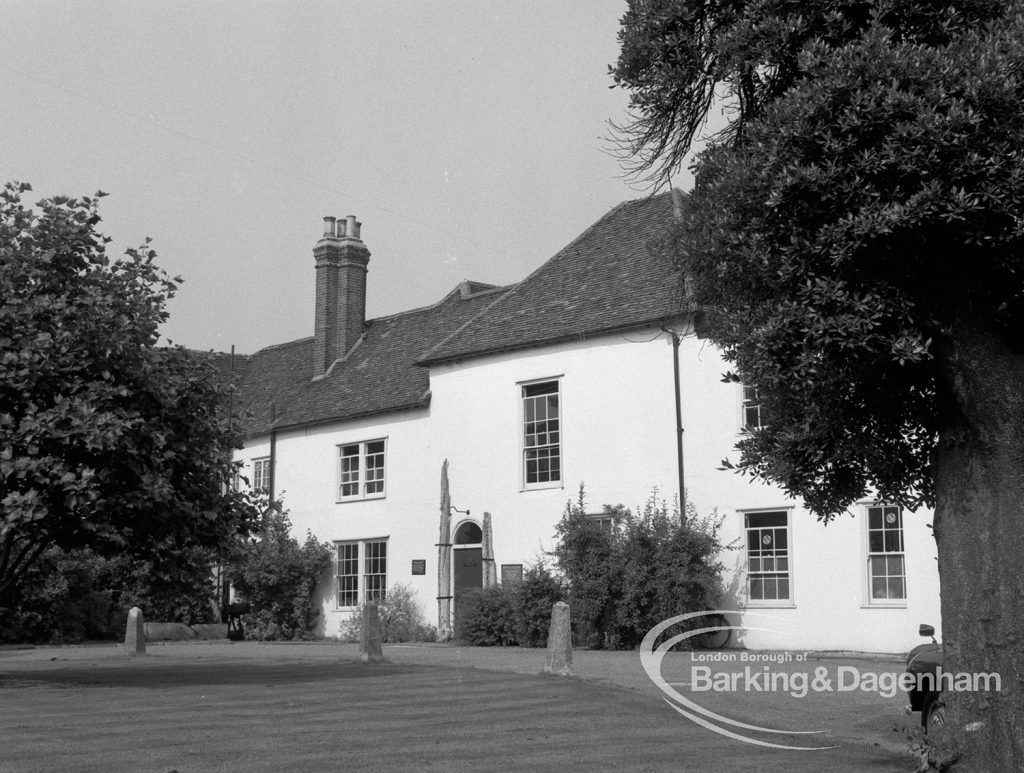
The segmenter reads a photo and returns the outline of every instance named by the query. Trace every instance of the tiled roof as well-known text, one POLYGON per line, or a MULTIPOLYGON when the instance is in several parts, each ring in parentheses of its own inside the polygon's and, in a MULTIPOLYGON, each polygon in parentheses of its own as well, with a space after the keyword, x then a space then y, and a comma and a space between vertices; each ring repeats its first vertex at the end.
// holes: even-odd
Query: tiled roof
POLYGON ((671 193, 621 203, 523 281, 500 296, 476 317, 437 345, 419 361, 421 365, 457 360, 489 353, 579 339, 606 332, 654 324, 679 314, 682 304, 682 279, 669 261, 650 249, 650 243, 664 232, 672 217, 671 193))
MULTIPOLYGON (((475 315, 505 289, 474 282, 467 292, 465 282, 435 305, 369 321, 364 336, 344 360, 339 362, 321 379, 312 380, 313 356, 313 337, 266 348, 252 355, 235 357, 234 372, 242 403, 251 416, 247 426, 250 435, 264 434, 271 429, 341 420, 423 406, 428 402, 428 370, 413 364, 430 348, 475 315)), ((227 371, 227 363, 221 361, 220 368, 227 371)))
POLYGON ((240 400, 251 416, 247 429, 253 436, 282 428, 349 419, 424 406, 429 402, 429 370, 423 365, 582 338, 608 332, 656 324, 680 313, 682 282, 675 268, 649 246, 662 233, 672 217, 671 195, 667 194, 621 203, 518 285, 501 288, 476 282, 463 282, 436 305, 369 321, 361 341, 321 379, 313 380, 313 337, 273 346, 247 356, 217 355, 217 366, 239 386, 240 400))

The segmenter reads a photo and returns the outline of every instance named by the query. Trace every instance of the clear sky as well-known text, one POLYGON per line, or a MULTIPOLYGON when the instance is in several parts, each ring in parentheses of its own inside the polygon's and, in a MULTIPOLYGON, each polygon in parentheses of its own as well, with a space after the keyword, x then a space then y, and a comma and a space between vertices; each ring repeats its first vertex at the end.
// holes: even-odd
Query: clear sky
POLYGON ((624 0, 252 2, 0 2, 0 94, 0 176, 33 184, 35 195, 111 193, 101 204, 102 225, 118 253, 150 236, 165 271, 185 278, 163 332, 171 341, 196 348, 249 351, 313 334, 313 247, 322 232, 322 216, 357 214, 370 252, 367 311, 370 318, 434 303, 463 279, 505 284, 522 279, 618 202, 645 194, 624 179, 617 159, 608 153, 608 119, 623 119, 628 95, 610 85, 624 0))

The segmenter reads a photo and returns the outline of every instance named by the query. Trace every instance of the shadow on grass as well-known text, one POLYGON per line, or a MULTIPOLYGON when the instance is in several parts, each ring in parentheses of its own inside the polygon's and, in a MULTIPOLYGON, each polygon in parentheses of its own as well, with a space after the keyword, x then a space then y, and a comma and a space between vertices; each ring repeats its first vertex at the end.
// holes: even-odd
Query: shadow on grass
POLYGON ((58 687, 121 687, 160 688, 176 686, 290 684, 405 676, 425 670, 420 666, 395 665, 390 663, 366 664, 354 661, 293 663, 234 663, 156 662, 140 658, 124 665, 77 665, 58 668, 20 669, 16 672, 0 673, 0 689, 19 688, 46 685, 58 687))

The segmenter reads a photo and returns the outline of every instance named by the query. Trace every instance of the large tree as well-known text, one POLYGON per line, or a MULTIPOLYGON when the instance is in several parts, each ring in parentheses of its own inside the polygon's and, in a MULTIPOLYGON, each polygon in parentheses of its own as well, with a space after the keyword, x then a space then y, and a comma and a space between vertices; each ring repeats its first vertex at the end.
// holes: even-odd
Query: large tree
MULTIPOLYGON (((1001 674, 1001 693, 948 693, 949 723, 933 742, 933 762, 981 771, 1024 770, 1024 325, 1024 16, 1018 3, 818 3, 718 3, 680 0, 672 3, 633 2, 624 23, 620 84, 635 90, 662 78, 715 79, 728 90, 739 76, 769 83, 779 71, 772 46, 760 47, 752 30, 797 30, 796 13, 827 20, 850 32, 838 38, 822 34, 794 35, 786 60, 792 74, 749 110, 741 101, 742 129, 722 136, 694 162, 697 183, 669 247, 686 272, 690 300, 705 313, 707 334, 736 366, 735 376, 762 390, 772 421, 739 444, 738 469, 780 484, 827 521, 869 494, 909 507, 934 506, 946 666, 954 672, 1001 674), (678 46, 692 20, 726 12, 735 11, 715 39, 728 42, 736 64, 719 73, 690 67, 665 75, 663 53, 678 46), (656 6, 675 14, 676 37, 666 40, 661 28, 638 23, 656 6), (639 42, 647 34, 653 57, 647 70, 638 67, 639 42), (914 25, 921 9, 935 10, 928 25, 914 25)), ((648 117, 671 123, 671 111, 651 100, 648 117)), ((708 107, 691 103, 680 108, 687 117, 708 107)))
POLYGON ((176 558, 227 549, 252 528, 258 514, 246 494, 233 491, 231 452, 240 436, 228 412, 227 388, 208 358, 180 347, 157 347, 166 304, 177 285, 157 267, 148 244, 115 260, 106 255, 107 238, 96 232, 98 197, 74 199, 59 196, 28 207, 21 201, 29 185, 8 183, 0 193, 0 594, 7 592, 47 547, 90 547, 100 554, 138 556, 174 575, 176 558))

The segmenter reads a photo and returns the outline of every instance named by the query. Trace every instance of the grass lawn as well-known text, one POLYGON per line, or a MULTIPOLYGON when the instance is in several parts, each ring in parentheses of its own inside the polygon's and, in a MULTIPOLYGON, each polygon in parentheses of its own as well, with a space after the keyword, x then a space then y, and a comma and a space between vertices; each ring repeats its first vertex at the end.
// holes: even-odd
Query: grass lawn
POLYGON ((252 657, 238 657, 230 647, 167 648, 136 658, 114 655, 24 661, 0 656, 0 771, 152 771, 160 773, 202 771, 438 770, 541 770, 588 771, 600 768, 661 771, 911 771, 913 764, 889 750, 859 744, 825 752, 780 752, 727 740, 685 721, 661 701, 635 691, 580 680, 452 666, 399 663, 365 665, 328 646, 301 650, 267 647, 252 657))

